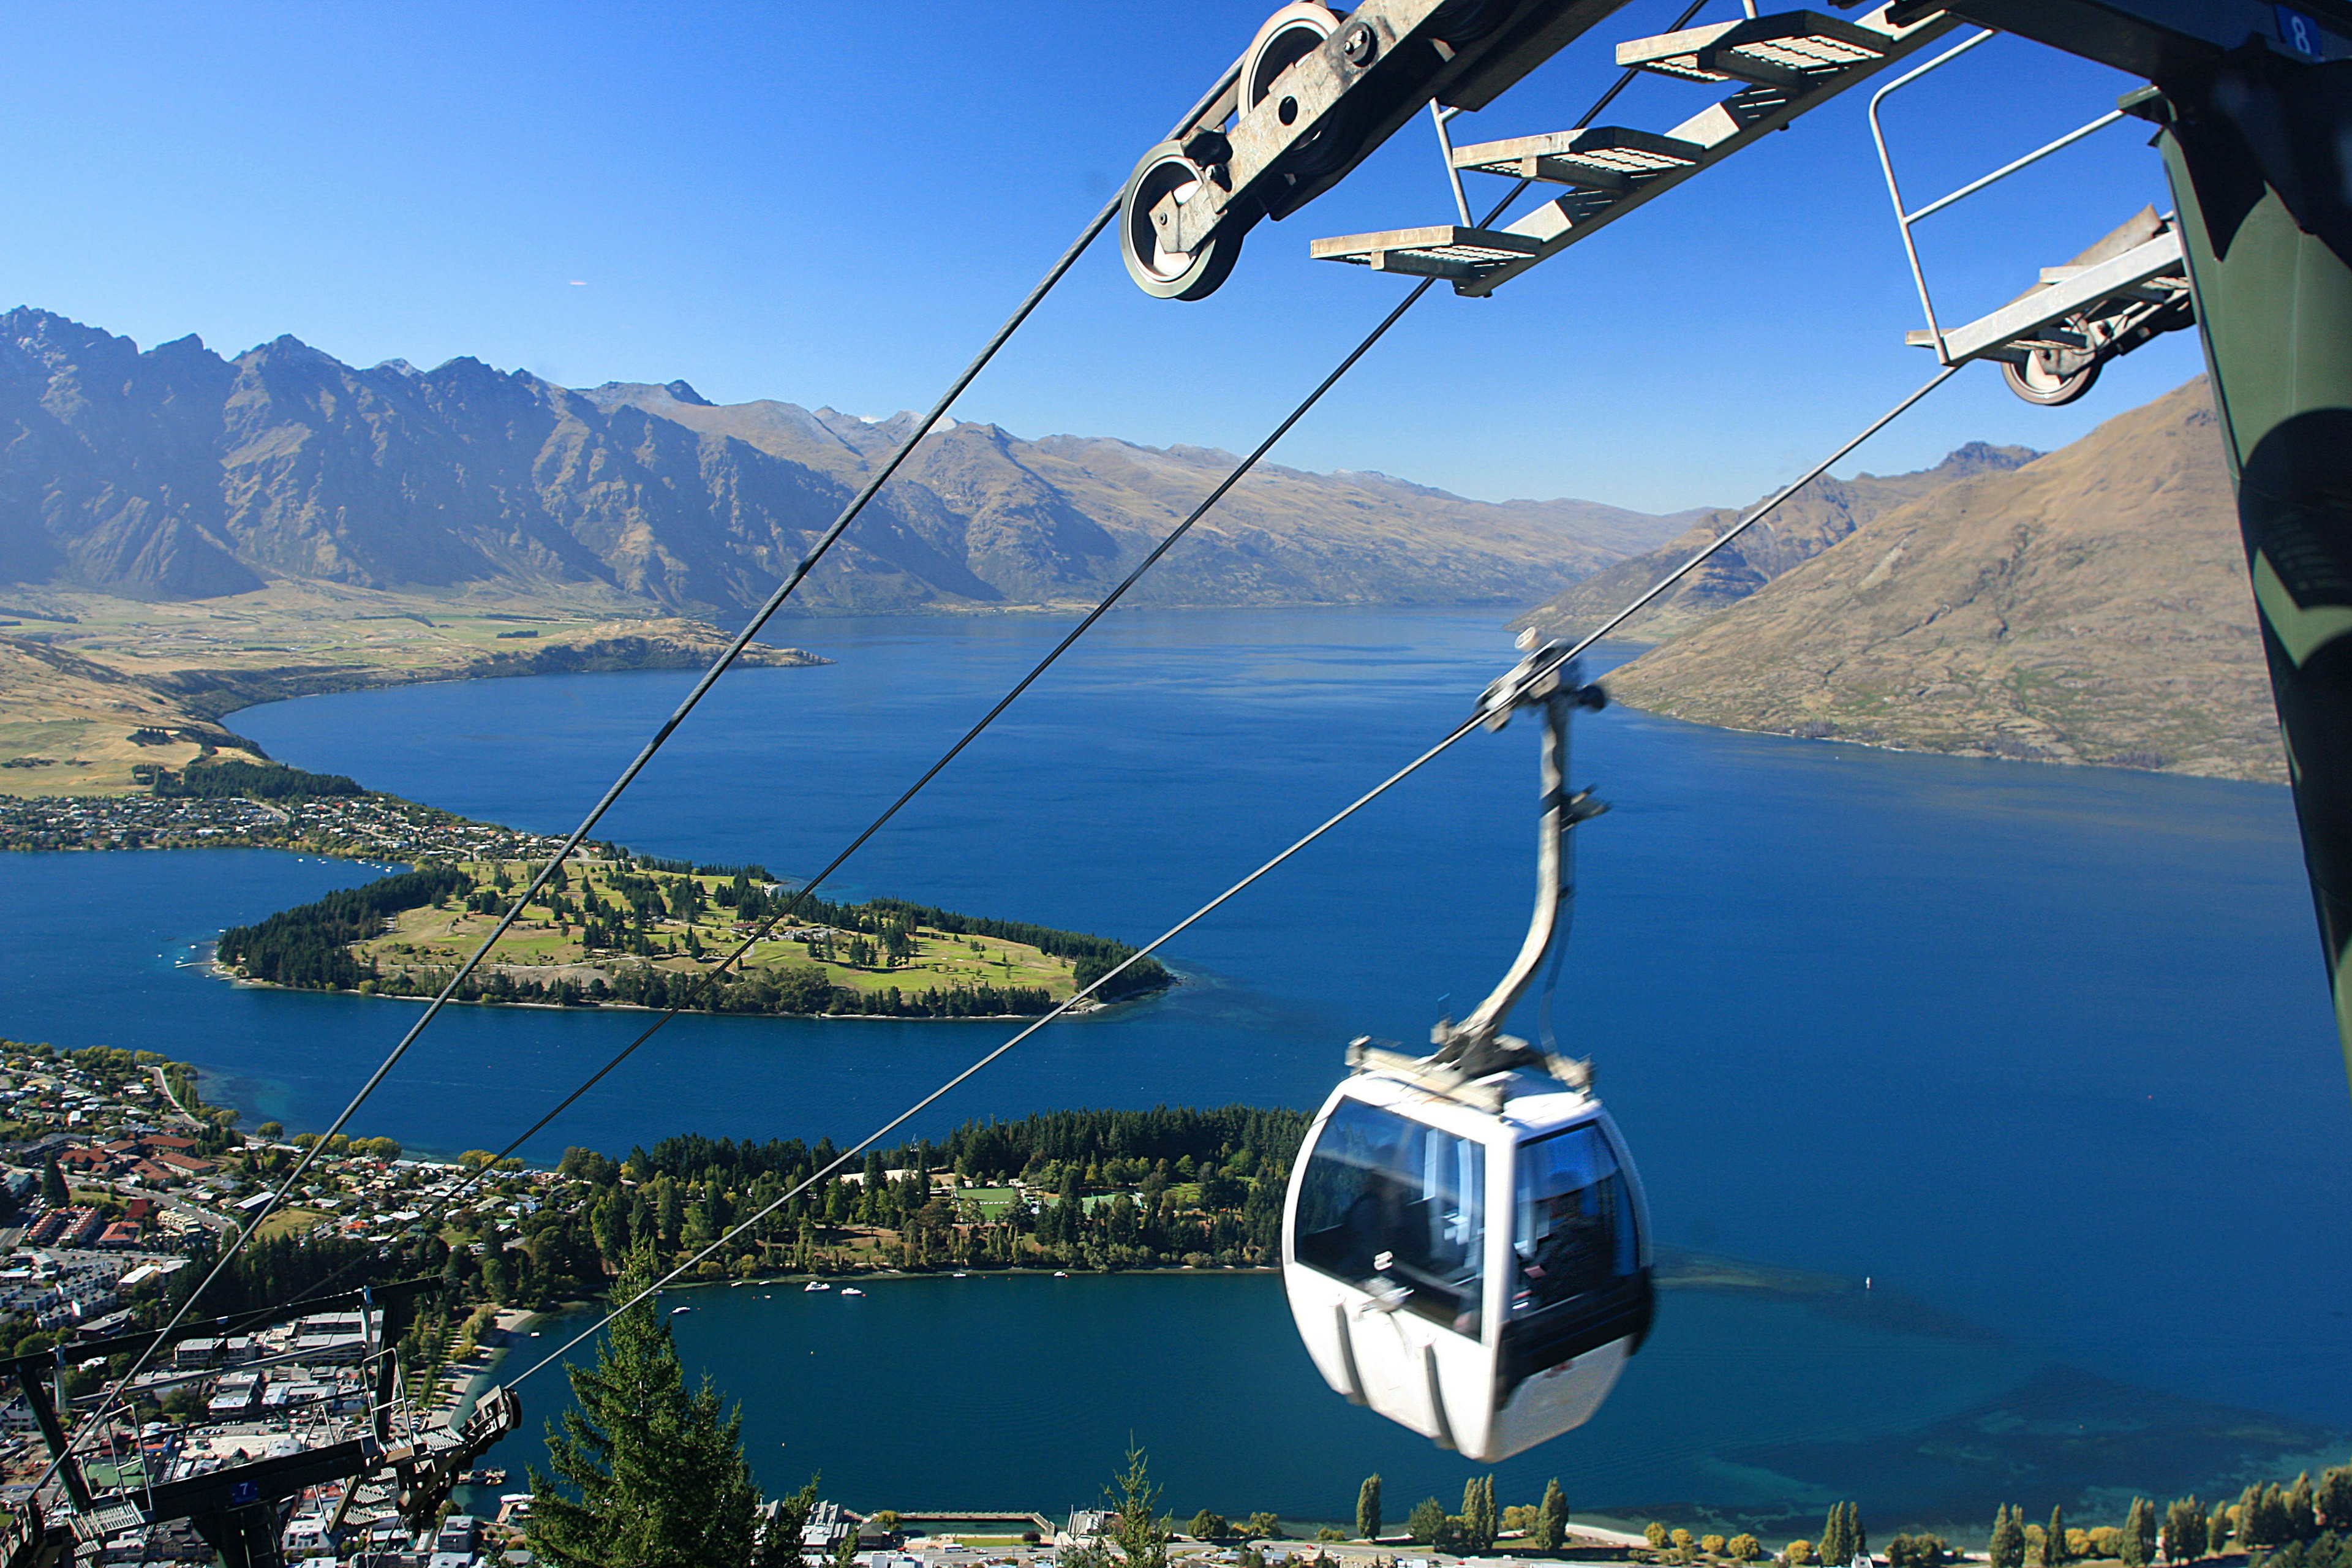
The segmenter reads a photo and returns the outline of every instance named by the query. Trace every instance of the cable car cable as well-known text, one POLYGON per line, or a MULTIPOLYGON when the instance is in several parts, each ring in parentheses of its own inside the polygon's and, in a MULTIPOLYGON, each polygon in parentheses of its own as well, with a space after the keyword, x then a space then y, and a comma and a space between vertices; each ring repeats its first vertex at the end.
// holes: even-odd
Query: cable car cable
MULTIPOLYGON (((1378 342, 1436 280, 1429 278, 1415 287, 1268 436, 1130 571, 1129 574, 922 773, 814 876, 796 888, 783 908, 772 915, 709 970, 696 976, 697 987, 670 1006, 523 1132, 518 1134, 442 1202, 440 1209, 452 1207, 501 1161, 511 1156, 678 1016, 694 1005, 814 891, 940 773, 1095 625, 1378 342)), ((292 1300, 324 1291, 363 1260, 355 1258, 292 1300)))
MULTIPOLYGON (((734 662, 963 393, 1116 216, 1120 202, 1114 197, 1092 219, 1005 320, 903 442, 861 488, 612 784, 475 950, 461 964, 341 1112, 240 1231, 118 1385, 127 1390, 160 1347, 301 1179, 331 1139, 344 1128, 516 921, 734 662)), ((75 1447, 70 1444, 35 1481, 35 1489, 47 1483, 75 1447)))
MULTIPOLYGON (((282 1203, 330 1140, 341 1131, 439 1014, 460 985, 855 519, 1118 213, 1120 202, 1115 198, 1104 206, 978 353, 925 418, 868 481, 593 806, 549 863, 532 879, 476 950, 454 973, 443 988, 323 1134, 244 1227, 159 1334, 156 1341, 117 1384, 127 1391, 166 1337, 181 1322, 260 1226, 282 1203)), ((816 878, 803 885, 784 911, 774 917, 701 979, 714 984, 816 886, 902 809, 1119 600, 1212 508, 1418 302, 1437 279, 1424 278, 1309 395, 1107 597, 816 878)), ((1139 951, 866 1140, 870 1144, 1066 1011, 1077 1001, 1233 896, 1476 727, 1475 721, 1150 945, 1139 951)), ((535 1135, 684 1009, 684 1004, 670 1008, 548 1113, 483 1167, 470 1182, 535 1135)), ((1769 500, 1602 628, 1605 632, 1633 614, 1815 475, 1810 475, 1769 500)), ((1576 123, 1588 126, 1639 75, 1626 69, 1576 123)), ((1941 375, 1821 466, 1825 468, 1938 384, 1941 375)), ((1481 222, 1489 225, 1533 182, 1522 177, 1481 222)), ((36 1489, 47 1482, 77 1445, 68 1445, 35 1482, 36 1489)), ((1694 0, 1681 16, 1685 23, 1703 6, 1705 0, 1694 0)), ((1203 105, 1223 90, 1223 84, 1203 98, 1203 105)), ((1579 651, 1601 633, 1579 644, 1579 651)))
MULTIPOLYGON (((441 1203, 451 1207, 499 1162, 515 1153, 676 1017, 694 1005, 814 892, 940 774, 1039 679, 1267 454, 1433 286, 1436 279, 1423 279, 1286 417, 1079 622, 956 742, 814 876, 797 887, 782 909, 771 916, 710 969, 696 976, 697 987, 669 1007, 533 1124, 505 1145, 441 1203)), ((1584 116, 1589 122, 1638 73, 1629 71, 1584 116)), ((1489 224, 1533 182, 1521 179, 1484 220, 1489 224)), ((355 1259, 292 1300, 324 1290, 358 1265, 355 1259)))
MULTIPOLYGON (((1297 405, 1253 451, 1240 460, 1219 484, 1131 570, 1129 574, 973 725, 823 868, 798 887, 782 910, 772 915, 711 969, 698 976, 698 984, 686 998, 669 1007, 530 1127, 511 1140, 438 1205, 444 1211, 455 1205, 502 1161, 511 1156, 678 1016, 702 998, 783 921, 795 913, 810 895, 922 791, 1132 588, 1240 479, 1246 476, 1297 422, 1425 295, 1437 279, 1423 279, 1297 405)), ((1016 312, 934 412, 934 422, 1030 310, 1098 233, 1116 206, 1116 203, 1098 217, 1016 312)), ((1579 128, 1591 124, 1641 73, 1636 69, 1624 70, 1575 123, 1579 128)), ((547 879, 544 872, 519 900, 500 925, 481 946, 459 978, 476 964, 547 879)), ((1486 214, 1481 226, 1491 225, 1534 182, 1523 177, 1486 214)), ((318 1284, 290 1299, 295 1302, 330 1288, 362 1261, 355 1258, 318 1284)), ((424 1028, 457 982, 453 982, 410 1033, 410 1040, 424 1028)), ((1677 28, 1702 9, 1706 0, 1691 0, 1675 25, 1677 28)), ((888 475, 886 470, 852 506, 860 508, 888 475)), ((1552 984, 1556 983, 1559 966, 1556 958, 1546 989, 1545 1003, 1548 1011, 1552 984)), ((921 438, 919 434, 893 457, 891 468, 921 438)), ((551 866, 560 863, 574 845, 570 844, 551 866)), ((321 1142, 349 1119, 349 1110, 321 1142)), ((1202 100, 1204 105, 1222 89, 1222 85, 1202 100)), ((209 1277, 198 1289, 198 1295, 212 1282, 209 1277)), ((852 511, 834 530, 835 538, 852 511)), ((601 803, 591 821, 610 803, 601 803)), ((409 1041, 404 1039, 399 1048, 404 1050, 409 1041)), ((705 677, 704 688, 715 675, 705 677)), ((749 640, 749 631, 738 645, 749 640)), ((667 729, 655 743, 667 737, 667 729)))
MULTIPOLYGON (((1138 962, 1153 953, 1483 726, 1484 714, 1474 714, 1436 742, 1268 860, 1086 986, 980 1058, 757 1211, 735 1224, 697 1253, 513 1378, 508 1386, 519 1384, 599 1332, 616 1317, 667 1288, 738 1236, 818 1183, 996 1061, 1138 962)), ((1727 531, 1637 597, 1606 623, 1536 673, 1558 669, 1653 600, 1948 379, 1960 366, 1947 366, 1811 468, 1766 500, 1727 531)))
MULTIPOLYGON (((514 1153, 716 983, 934 779, 1139 581, 1423 297, 1437 279, 1424 278, 1305 398, 1041 660, 823 869, 798 888, 785 906, 699 979, 702 987, 667 1011, 551 1110, 494 1156, 492 1164, 514 1153)), ((929 417, 858 494, 825 535, 656 735, 434 1001, 360 1093, 298 1166, 253 1224, 275 1209, 325 1142, 344 1124, 527 905, 776 609, 960 395, 1118 213, 1116 198, 1092 221, 940 399, 929 417)), ((1588 126, 1641 72, 1627 68, 1575 124, 1588 126)), ((1481 222, 1490 226, 1534 181, 1521 177, 1481 222)), ((1679 27, 1706 5, 1706 0, 1692 0, 1675 26, 1679 27)), ((1192 119, 1224 90, 1223 79, 1193 110, 1192 119)), ((212 1284, 209 1275, 196 1293, 212 1284)))

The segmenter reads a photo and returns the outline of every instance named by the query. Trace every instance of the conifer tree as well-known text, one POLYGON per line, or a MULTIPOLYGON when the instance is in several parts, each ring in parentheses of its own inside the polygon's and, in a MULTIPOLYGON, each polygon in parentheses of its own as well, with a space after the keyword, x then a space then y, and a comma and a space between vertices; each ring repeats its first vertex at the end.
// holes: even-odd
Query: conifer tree
POLYGON ((2062 1568, 2068 1560, 2065 1540, 2065 1527, 2062 1506, 2053 1506, 2050 1519, 2044 1530, 2043 1568, 2062 1568))
MULTIPOLYGON (((577 1406, 546 1429, 551 1475, 531 1468, 530 1546, 539 1560, 558 1568, 747 1568, 752 1554, 759 1493, 741 1449, 740 1409, 722 1414, 719 1398, 709 1382, 690 1392, 665 1318, 648 1300, 620 1312, 608 1327, 593 1366, 567 1367, 577 1406)), ((620 1300, 634 1296, 655 1277, 652 1255, 640 1247, 614 1288, 620 1300)))
POLYGON ((2153 1503, 2143 1498, 2135 1498, 2129 1506, 2123 1531, 2121 1560, 2127 1568, 2145 1568, 2155 1560, 2158 1528, 2153 1503))
POLYGON ((1851 1560, 1851 1552, 1845 1545, 1844 1502, 1832 1503, 1827 1514, 1817 1549, 1822 1563, 1828 1568, 1843 1568, 1851 1560))
POLYGON ((69 1190, 53 1153, 45 1160, 41 1180, 41 1198, 45 1206, 52 1209, 65 1207, 70 1201, 69 1190))
POLYGON ((2021 1520, 2021 1510, 2006 1504, 2000 1506, 1989 1544, 1990 1568, 2023 1568, 2025 1554, 2025 1540, 2021 1520))
POLYGON ((2231 1533, 2229 1504, 2218 1501, 2207 1524, 2206 1551, 2209 1555, 2220 1556, 2227 1551, 2231 1533))
POLYGON ((1498 1511, 1496 1505, 1493 1477, 1489 1476, 1465 1480, 1460 1547, 1464 1552, 1482 1553, 1491 1550, 1499 1530, 1498 1511))
POLYGON ((1826 1520, 1819 1551, 1822 1563, 1832 1568, 1842 1568, 1866 1549, 1866 1539, 1859 1523, 1858 1504, 1840 1501, 1832 1506, 1826 1520))
POLYGON ((2352 1467, 2335 1467, 2324 1471, 2315 1501, 2321 1523, 2340 1536, 2352 1531, 2352 1467))
POLYGON ((1119 1548, 1128 1568, 1168 1568, 1168 1544, 1173 1531, 1158 1514, 1160 1489, 1150 1484, 1145 1450, 1131 1444, 1127 1452, 1128 1468, 1118 1479, 1108 1532, 1119 1548))
POLYGON ((1534 1528, 1534 1546, 1542 1551, 1558 1551, 1564 1543, 1569 1518, 1569 1510, 1558 1479, 1553 1477, 1548 1483, 1538 1511, 1534 1528))
POLYGON ((1375 1473, 1367 1477, 1360 1485, 1356 1506, 1355 1523, 1356 1536, 1370 1542, 1379 1538, 1382 1524, 1381 1503, 1381 1477, 1375 1473))
POLYGON ((2175 1500, 2167 1509, 2162 1542, 2166 1562, 2176 1563, 2187 1563, 2203 1554, 2206 1533, 2202 1503, 2191 1496, 2175 1500))
POLYGON ((2284 1494, 2285 1531, 2289 1541, 2309 1541, 2318 1534, 2315 1514, 2315 1490, 2308 1471, 2299 1473, 2284 1494))

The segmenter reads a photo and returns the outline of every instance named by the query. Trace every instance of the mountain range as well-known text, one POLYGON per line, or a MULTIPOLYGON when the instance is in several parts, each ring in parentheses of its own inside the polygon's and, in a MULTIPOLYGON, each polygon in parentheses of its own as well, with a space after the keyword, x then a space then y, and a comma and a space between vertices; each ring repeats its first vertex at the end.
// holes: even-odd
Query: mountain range
MULTIPOLYGON (((636 614, 718 612, 760 603, 912 424, 912 416, 875 422, 772 401, 717 407, 685 384, 611 384, 584 394, 464 357, 424 372, 397 361, 359 370, 286 336, 226 360, 192 336, 150 348, 37 309, 0 315, 0 580, 155 601, 230 596, 288 579, 373 589, 603 595, 636 614)), ((1075 436, 1024 441, 990 424, 939 426, 798 595, 802 608, 869 611, 1054 604, 1098 597, 1231 467, 1231 454, 1075 436)), ((1268 465, 1241 483, 1134 596, 1148 605, 1527 603, 1680 531, 1687 522, 1580 500, 1479 502, 1373 473, 1312 474, 1268 465)))
POLYGON ((2145 406, 2116 416, 2077 442, 2019 468, 1991 467, 1886 510, 1612 676, 1612 692, 1636 706, 1705 723, 1978 755, 2104 763, 2278 782, 2286 776, 2223 450, 2203 377, 2145 406))
MULTIPOLYGON (((1826 550, 1879 515, 1954 483, 1982 474, 2017 469, 2042 455, 2030 447, 1990 446, 1979 442, 1962 446, 1935 468, 1890 477, 1864 473, 1846 480, 1826 476, 1804 487, 1624 625, 1617 635, 1635 640, 1664 641, 1702 624, 1787 571, 1826 550)), ((1654 550, 1641 552, 1585 577, 1516 622, 1557 637, 1580 637, 1602 625, 1645 589, 1685 563, 1738 522, 1743 509, 1706 509, 1688 530, 1654 550)))
MULTIPOLYGON (((0 315, 0 576, 19 633, 12 689, 35 695, 84 679, 87 703, 7 702, 8 744, 71 759, 110 777, 111 712, 137 705, 92 672, 108 668, 142 682, 146 731, 175 713, 192 747, 234 706, 298 690, 536 668, 550 661, 691 660, 717 631, 682 619, 758 604, 915 425, 771 401, 714 405, 683 381, 571 389, 462 357, 425 373, 396 360, 361 371, 286 336, 226 360, 191 336, 151 349, 36 309, 0 315), (88 670, 42 663, 33 643, 97 662, 88 670), (511 644, 535 625, 554 639, 529 655, 511 644)), ((2274 779, 2283 776, 2228 485, 2202 383, 2194 383, 2052 455, 1973 442, 1921 472, 1816 481, 1624 629, 1659 646, 1612 678, 1626 701, 1710 724, 1937 750, 2274 779)), ((1727 530, 1741 513, 1716 508, 1662 517, 1582 500, 1480 502, 1372 472, 1313 473, 1266 465, 1238 485, 1133 596, 1160 605, 1496 604, 1552 634, 1583 632, 1727 530)), ((1094 600, 1227 473, 1232 454, 1065 434, 1027 441, 992 425, 942 421, 799 594, 803 610, 999 609, 1094 600)))

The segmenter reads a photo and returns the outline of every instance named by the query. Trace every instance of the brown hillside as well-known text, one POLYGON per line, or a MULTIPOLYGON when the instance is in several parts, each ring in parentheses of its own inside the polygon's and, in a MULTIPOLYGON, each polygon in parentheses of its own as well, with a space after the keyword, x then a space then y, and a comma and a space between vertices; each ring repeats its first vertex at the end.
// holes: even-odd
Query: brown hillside
MULTIPOLYGON (((1639 640, 1662 642, 1688 632, 1752 594, 1767 583, 1845 538, 1872 519, 1949 484, 1989 472, 2011 470, 2042 455, 2022 446, 1996 447, 1979 441, 1958 448, 1935 468, 1889 476, 1863 473, 1846 480, 1826 476, 1803 488, 1627 624, 1621 635, 1639 640)), ((1580 637, 1605 623, 1626 604, 1735 525, 1746 509, 1710 509, 1689 529, 1664 544, 1617 563, 1582 579, 1517 622, 1554 637, 1580 637)))
POLYGON ((1886 512, 1689 635, 1642 657, 1610 683, 1622 700, 1673 716, 1731 728, 1841 738, 1957 753, 2146 766, 2201 774, 2277 781, 2285 777, 2231 490, 2202 377, 2015 472, 1981 474, 1886 512))

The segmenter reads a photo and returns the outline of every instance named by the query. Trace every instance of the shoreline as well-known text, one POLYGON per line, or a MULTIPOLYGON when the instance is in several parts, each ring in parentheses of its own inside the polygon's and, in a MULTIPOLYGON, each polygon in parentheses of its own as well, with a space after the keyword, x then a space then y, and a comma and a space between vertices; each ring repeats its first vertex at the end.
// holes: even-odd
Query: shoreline
MULTIPOLYGON (((718 1017, 791 1019, 808 1021, 951 1024, 1026 1022, 1047 1017, 1051 1013, 945 1016, 851 1013, 749 1013, 685 1006, 679 1013, 718 1017)), ((234 985, 302 994, 345 996, 367 1001, 430 1004, 436 998, 427 994, 388 994, 344 989, 289 986, 237 974, 224 969, 215 958, 206 957, 198 962, 210 977, 234 985)), ((671 1010, 643 1004, 612 1001, 572 1005, 534 1001, 499 1001, 482 997, 466 998, 451 996, 445 1005, 504 1008, 523 1008, 565 1013, 625 1011, 667 1013, 671 1010)), ((1058 1015, 1064 1018, 1089 1016, 1150 1000, 1177 987, 1172 984, 1143 995, 1108 1003, 1091 1000, 1076 1004, 1058 1015)))

